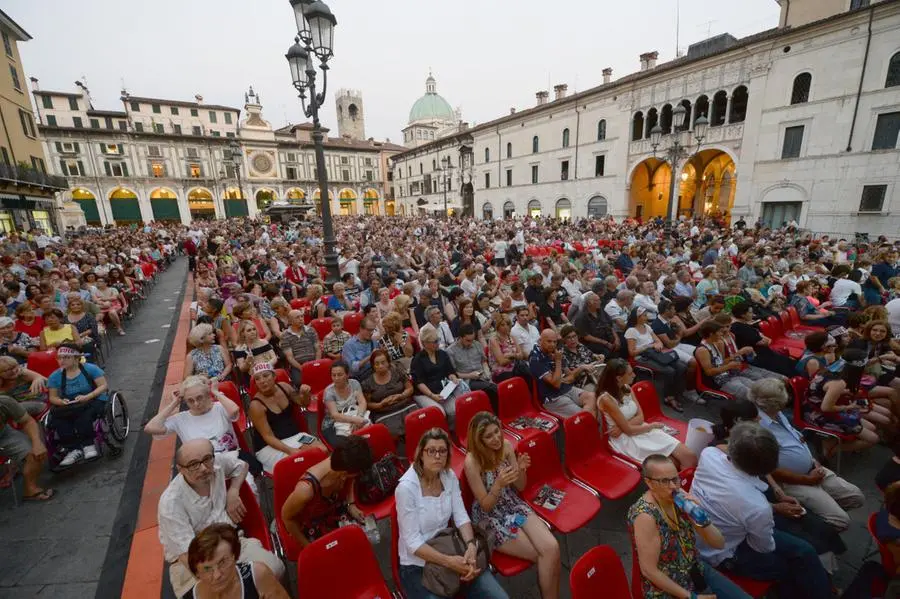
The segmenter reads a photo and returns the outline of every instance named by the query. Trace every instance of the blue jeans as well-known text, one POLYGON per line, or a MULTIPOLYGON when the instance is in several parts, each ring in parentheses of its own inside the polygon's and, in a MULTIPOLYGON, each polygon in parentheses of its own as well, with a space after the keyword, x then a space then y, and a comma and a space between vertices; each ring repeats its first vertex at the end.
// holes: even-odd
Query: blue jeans
POLYGON ((760 553, 751 548, 745 540, 738 546, 732 559, 723 562, 723 568, 735 574, 760 581, 777 581, 780 597, 819 599, 831 596, 831 587, 828 577, 813 547, 807 542, 794 536, 774 529, 775 550, 770 553, 760 553))
POLYGON ((708 564, 703 564, 703 569, 704 579, 707 585, 707 591, 713 594, 719 599, 753 599, 750 595, 745 592, 737 585, 721 573, 708 564))
MULTIPOLYGON (((460 595, 468 599, 509 599, 507 594, 490 572, 483 572, 472 582, 463 584, 460 595)), ((422 587, 423 567, 415 566, 406 566, 400 565, 400 581, 407 599, 439 599, 441 598, 422 587)))

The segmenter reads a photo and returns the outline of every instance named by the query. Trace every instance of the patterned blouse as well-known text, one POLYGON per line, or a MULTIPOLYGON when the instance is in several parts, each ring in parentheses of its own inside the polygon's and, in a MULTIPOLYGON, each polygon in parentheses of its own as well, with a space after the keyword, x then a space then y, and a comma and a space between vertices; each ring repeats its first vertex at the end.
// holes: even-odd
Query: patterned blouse
MULTIPOLYGON (((657 505, 649 502, 642 496, 632 505, 627 514, 627 521, 634 548, 634 522, 640 514, 647 513, 655 520, 660 538, 660 552, 658 562, 659 569, 676 583, 685 589, 694 592, 703 589, 695 589, 690 572, 695 564, 702 567, 696 546, 693 528, 687 518, 675 507, 676 520, 674 529, 657 505)), ((671 596, 659 589, 641 574, 642 596, 646 599, 667 599, 671 596)), ((634 555, 638 555, 635 548, 634 555)))
POLYGON ((205 375, 211 378, 219 376, 225 370, 225 364, 221 348, 216 345, 212 345, 209 353, 204 352, 199 349, 194 349, 189 353, 194 365, 194 373, 205 375))
POLYGON ((409 341, 409 336, 407 332, 403 331, 400 343, 398 344, 394 342, 390 335, 385 334, 380 341, 382 348, 386 350, 390 357, 391 361, 397 360, 406 357, 403 349, 409 341))

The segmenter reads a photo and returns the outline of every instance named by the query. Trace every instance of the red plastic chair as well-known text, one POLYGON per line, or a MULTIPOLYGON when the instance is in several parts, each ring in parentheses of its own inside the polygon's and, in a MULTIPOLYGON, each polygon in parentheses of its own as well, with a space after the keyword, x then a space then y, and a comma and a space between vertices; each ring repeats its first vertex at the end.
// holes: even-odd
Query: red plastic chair
POLYGON ((396 504, 391 507, 390 519, 391 541, 390 549, 391 561, 391 569, 394 585, 397 590, 398 594, 401 599, 405 599, 405 594, 401 582, 399 571, 399 528, 396 504))
MULTIPOLYGON (((734 396, 726 392, 710 386, 706 384, 703 375, 702 367, 696 357, 696 349, 694 355, 696 364, 695 371, 695 390, 700 396, 709 395, 717 399, 734 400, 734 396)), ((764 331, 764 335, 768 336, 764 331)))
POLYGON ((467 450, 467 441, 468 427, 471 420, 477 413, 484 411, 493 412, 488 396, 485 392, 480 390, 468 393, 458 398, 455 404, 456 408, 455 431, 459 445, 462 449, 467 450))
MULTIPOLYGON (((274 370, 276 382, 291 384, 291 380, 289 375, 285 369, 278 368, 274 370)), ((257 389, 254 378, 251 375, 250 379, 248 392, 251 399, 255 396, 257 389)))
POLYGON ((895 575, 897 568, 893 555, 889 548, 880 541, 876 535, 876 528, 877 512, 870 514, 867 520, 867 529, 876 544, 881 557, 881 561, 886 574, 891 578, 895 575))
MULTIPOLYGON (((323 359, 307 362, 301 365, 301 380, 302 384, 309 385, 313 398, 332 383, 331 376, 331 368, 333 361, 327 358, 321 358, 323 359)), ((312 401, 310 405, 307 409, 311 412, 315 412, 319 409, 316 401, 312 401)))
POLYGON ((632 599, 632 594, 629 589, 629 583, 623 566, 615 550, 606 545, 600 545, 593 548, 579 558, 577 562, 572 566, 569 579, 569 585, 572 599, 595 599, 599 597, 606 599, 632 599))
POLYGON ((521 417, 546 420, 552 423, 552 427, 547 431, 551 434, 555 434, 559 427, 559 420, 552 415, 536 408, 532 393, 527 383, 520 377, 514 377, 498 383, 499 412, 498 416, 506 429, 514 435, 521 437, 536 429, 517 429, 512 426, 512 422, 521 417))
POLYGON ((787 307, 787 312, 790 318, 791 326, 792 329, 800 331, 813 332, 825 330, 824 328, 803 324, 798 312, 794 306, 787 307))
POLYGON ((388 599, 393 596, 381 574, 378 562, 367 536, 360 526, 344 526, 331 532, 307 546, 300 556, 297 564, 298 596, 305 598, 320 598, 325 597, 371 599, 388 599), (349 564, 352 564, 352 574, 347 569, 349 564))
MULTIPOLYGON (((407 414, 404 420, 407 454, 412 458, 422 436, 429 430, 433 428, 441 428, 449 434, 449 430, 444 413, 438 408, 433 406, 416 410, 407 414)), ((451 442, 450 455, 450 467, 458 477, 462 471, 465 456, 464 452, 451 442)))
POLYGON ((565 448, 565 466, 572 477, 588 486, 610 500, 620 499, 634 490, 641 481, 641 476, 635 468, 613 456, 602 438, 597 420, 588 412, 583 412, 564 420, 565 448))
POLYGON ((324 318, 317 318, 312 320, 309 324, 316 332, 320 343, 331 330, 332 317, 326 317, 324 318))
POLYGON ((656 422, 668 425, 678 431, 677 438, 683 443, 686 439, 688 424, 685 422, 667 417, 662 413, 659 400, 655 388, 651 382, 647 381, 643 381, 632 385, 632 391, 635 401, 637 401, 641 408, 643 413, 645 422, 655 423, 656 422))
POLYGON ((27 369, 36 372, 42 376, 49 377, 52 373, 60 368, 59 364, 56 357, 56 349, 44 351, 35 351, 28 355, 26 366, 27 369))
POLYGON ((263 512, 253 492, 248 483, 244 481, 240 489, 240 498, 246 508, 246 513, 240 525, 248 537, 255 538, 259 540, 266 551, 273 551, 273 545, 266 517, 263 512))
POLYGON ((284 458, 275 464, 273 476, 273 508, 276 527, 276 539, 281 550, 281 557, 291 561, 296 561, 301 548, 288 532, 282 520, 282 509, 286 500, 293 491, 301 476, 312 466, 327 458, 328 454, 324 449, 317 447, 309 447, 293 455, 284 458))
POLYGON ((352 336, 357 334, 360 328, 360 324, 364 316, 365 315, 361 312, 354 313, 345 315, 343 319, 343 329, 352 336))
MULTIPOLYGON (((495 570, 505 577, 511 577, 525 571, 534 564, 530 561, 503 553, 495 549, 491 554, 491 564, 495 570)), ((474 498, 473 494, 467 480, 464 472, 459 475, 460 490, 467 513, 471 513, 471 508, 474 498)))
POLYGON ((809 385, 809 381, 805 378, 800 376, 790 378, 790 382, 794 397, 793 402, 793 421, 794 427, 801 431, 809 431, 821 437, 833 439, 838 442, 837 449, 837 455, 835 472, 840 473, 840 467, 842 455, 842 443, 851 442, 857 440, 857 436, 843 434, 810 424, 803 419, 802 403, 807 393, 809 385))
POLYGON ((310 307, 310 301, 304 298, 300 298, 298 299, 294 299, 290 301, 291 309, 295 309, 297 310, 310 307))
MULTIPOLYGON (((386 426, 382 424, 372 424, 357 430, 352 434, 364 438, 372 449, 373 460, 377 461, 389 453, 396 453, 395 443, 386 426)), ((387 517, 394 505, 394 497, 392 495, 379 502, 371 504, 357 503, 357 507, 366 515, 371 515, 378 519, 387 517)))
POLYGON ((570 478, 564 473, 555 444, 551 436, 543 431, 536 431, 518 443, 518 452, 528 454, 531 459, 526 486, 521 495, 541 518, 561 533, 565 534, 575 531, 588 523, 597 513, 601 506, 599 495, 584 484, 570 478), (556 509, 549 509, 535 502, 538 493, 545 484, 566 494, 556 509))
POLYGON ((246 431, 252 428, 252 423, 247 416, 238 390, 232 381, 223 381, 218 384, 219 390, 231 400, 236 403, 239 409, 238 419, 232 422, 232 426, 239 446, 242 451, 252 454, 253 452, 246 438, 246 431))

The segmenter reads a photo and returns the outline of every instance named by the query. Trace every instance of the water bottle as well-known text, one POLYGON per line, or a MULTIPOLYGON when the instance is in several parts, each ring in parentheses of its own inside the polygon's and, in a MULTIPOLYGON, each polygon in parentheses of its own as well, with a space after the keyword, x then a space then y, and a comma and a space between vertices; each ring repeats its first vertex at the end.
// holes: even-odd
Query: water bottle
POLYGON ((676 491, 673 495, 673 500, 678 509, 682 511, 692 522, 698 526, 703 527, 710 524, 710 519, 708 513, 701 507, 693 501, 688 499, 682 491, 676 491))
POLYGON ((376 545, 380 543, 380 534, 374 516, 370 515, 365 518, 363 527, 368 538, 372 545, 376 545))

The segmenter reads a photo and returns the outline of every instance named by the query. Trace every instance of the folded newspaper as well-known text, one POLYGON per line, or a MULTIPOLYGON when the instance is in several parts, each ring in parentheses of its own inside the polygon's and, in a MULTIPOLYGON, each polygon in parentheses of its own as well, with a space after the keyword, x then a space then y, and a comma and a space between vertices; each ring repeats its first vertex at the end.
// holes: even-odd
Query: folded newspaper
POLYGON ((552 487, 548 485, 543 485, 539 490, 533 502, 538 506, 551 511, 556 510, 562 502, 566 494, 564 491, 552 487))
POLYGON ((535 418, 527 416, 520 416, 508 424, 515 430, 536 429, 548 432, 553 429, 554 423, 548 419, 542 418, 535 418))

